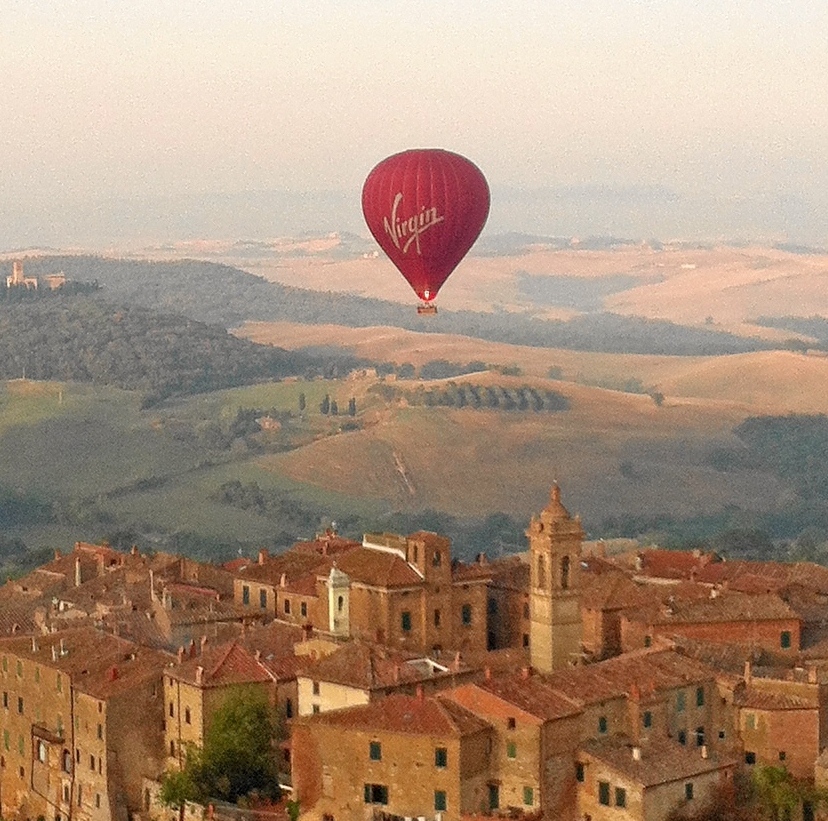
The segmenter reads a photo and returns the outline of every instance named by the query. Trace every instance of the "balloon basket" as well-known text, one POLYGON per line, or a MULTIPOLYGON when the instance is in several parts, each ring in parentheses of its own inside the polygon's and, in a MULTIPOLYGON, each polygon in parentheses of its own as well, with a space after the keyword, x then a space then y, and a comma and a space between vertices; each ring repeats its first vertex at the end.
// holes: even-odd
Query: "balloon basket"
POLYGON ((417 313, 420 315, 437 315, 437 306, 432 304, 427 303, 423 303, 417 306, 417 313))

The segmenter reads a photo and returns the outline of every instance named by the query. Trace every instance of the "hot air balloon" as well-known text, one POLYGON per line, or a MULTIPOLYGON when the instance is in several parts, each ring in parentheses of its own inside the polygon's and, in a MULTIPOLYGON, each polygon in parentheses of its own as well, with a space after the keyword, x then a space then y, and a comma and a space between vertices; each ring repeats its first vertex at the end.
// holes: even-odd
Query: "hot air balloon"
POLYGON ((431 314, 436 313, 436 306, 431 304, 443 284, 477 239, 487 219, 490 201, 488 185, 481 171, 469 159, 443 149, 413 149, 386 158, 370 172, 363 187, 362 206, 367 225, 377 242, 423 302, 417 312, 431 314))

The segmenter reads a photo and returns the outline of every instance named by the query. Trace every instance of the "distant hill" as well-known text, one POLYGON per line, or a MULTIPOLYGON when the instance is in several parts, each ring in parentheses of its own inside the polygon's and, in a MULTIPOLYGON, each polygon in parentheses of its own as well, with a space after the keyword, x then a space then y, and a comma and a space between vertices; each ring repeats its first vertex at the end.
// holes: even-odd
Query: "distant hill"
POLYGON ((52 295, 47 298, 3 304, 0 308, 0 380, 24 376, 30 379, 89 381, 143 392, 147 404, 169 396, 210 391, 266 379, 277 379, 318 367, 320 362, 303 354, 253 343, 230 335, 222 328, 170 314, 160 314, 140 306, 118 306, 83 295, 52 295))
POLYGON ((607 313, 582 315, 565 322, 537 318, 534 313, 501 312, 443 311, 425 323, 408 306, 340 293, 321 293, 275 283, 226 265, 200 261, 153 262, 77 256, 37 258, 26 261, 26 272, 36 275, 62 269, 70 279, 98 282, 106 299, 180 313, 197 320, 234 328, 248 321, 290 321, 308 324, 332 323, 354 327, 386 325, 431 333, 455 333, 475 338, 522 345, 592 351, 670 355, 714 355, 740 353, 771 347, 770 343, 705 328, 691 328, 661 320, 607 313))

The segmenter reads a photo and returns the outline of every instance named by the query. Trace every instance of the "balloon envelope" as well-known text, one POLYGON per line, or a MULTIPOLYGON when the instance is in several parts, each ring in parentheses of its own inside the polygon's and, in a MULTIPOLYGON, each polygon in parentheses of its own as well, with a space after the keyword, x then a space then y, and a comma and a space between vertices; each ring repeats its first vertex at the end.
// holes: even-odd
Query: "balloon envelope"
POLYGON ((370 231, 380 246, 422 300, 428 302, 434 299, 440 288, 477 239, 487 219, 490 201, 488 185, 482 173, 472 162, 457 154, 440 149, 413 149, 386 158, 370 172, 363 187, 362 198, 363 212, 370 231))

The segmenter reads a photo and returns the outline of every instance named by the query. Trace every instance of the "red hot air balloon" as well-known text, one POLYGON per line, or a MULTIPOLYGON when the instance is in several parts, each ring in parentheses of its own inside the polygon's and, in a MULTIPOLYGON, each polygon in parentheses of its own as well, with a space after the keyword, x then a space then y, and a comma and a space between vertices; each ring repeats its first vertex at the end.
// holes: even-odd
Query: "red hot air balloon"
POLYGON ((440 288, 477 239, 487 219, 490 201, 488 185, 482 173, 472 162, 457 154, 442 149, 413 149, 386 158, 371 171, 365 182, 362 193, 363 212, 369 229, 380 246, 424 303, 418 310, 422 313, 436 313, 436 307, 429 304, 436 296, 440 288))

